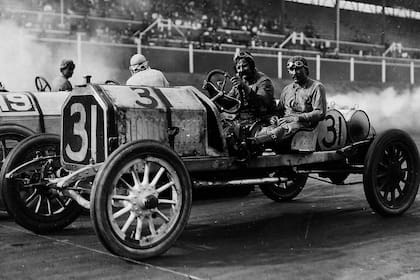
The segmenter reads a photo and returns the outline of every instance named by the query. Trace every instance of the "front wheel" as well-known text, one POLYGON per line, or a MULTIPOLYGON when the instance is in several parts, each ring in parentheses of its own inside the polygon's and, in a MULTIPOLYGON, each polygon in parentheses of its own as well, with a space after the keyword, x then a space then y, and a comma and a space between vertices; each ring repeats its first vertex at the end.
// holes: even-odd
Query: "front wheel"
POLYGON ((51 134, 41 134, 28 137, 17 145, 9 154, 2 167, 0 175, 1 181, 1 190, 8 213, 14 218, 17 223, 25 228, 37 233, 47 233, 59 230, 65 227, 71 223, 81 214, 82 208, 77 202, 67 197, 61 196, 54 188, 49 185, 48 179, 55 178, 61 174, 62 170, 59 157, 60 153, 60 140, 59 136, 51 134), (15 172, 12 178, 6 178, 6 174, 25 163, 35 159, 35 162, 28 167, 15 172))
POLYGON ((419 185, 419 156, 417 146, 408 134, 403 131, 397 129, 393 129, 387 131, 376 137, 370 146, 365 159, 365 168, 363 178, 365 196, 372 209, 381 215, 386 216, 402 215, 413 203, 417 194, 419 185))
POLYGON ((182 161, 174 151, 156 141, 135 141, 122 146, 112 153, 95 178, 93 190, 91 194, 91 217, 95 231, 103 245, 111 252, 117 255, 138 260, 153 257, 161 254, 168 250, 182 232, 188 221, 192 200, 192 189, 189 175, 182 161))
POLYGON ((286 180, 279 183, 270 184, 262 185, 260 187, 261 191, 269 198, 277 202, 285 201, 289 201, 293 199, 301 192, 305 185, 309 174, 295 174, 286 180))

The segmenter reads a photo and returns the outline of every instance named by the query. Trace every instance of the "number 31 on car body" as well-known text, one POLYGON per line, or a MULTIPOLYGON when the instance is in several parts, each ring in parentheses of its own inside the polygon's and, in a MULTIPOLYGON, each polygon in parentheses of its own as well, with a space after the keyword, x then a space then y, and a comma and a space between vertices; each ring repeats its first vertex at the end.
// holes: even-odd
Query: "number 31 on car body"
POLYGON ((345 119, 343 115, 336 109, 332 109, 327 111, 325 118, 319 125, 318 144, 321 150, 333 150, 341 148, 345 146, 347 141, 347 127, 345 119))
POLYGON ((66 163, 89 164, 92 159, 95 162, 101 162, 105 157, 105 153, 107 146, 105 132, 106 134, 106 123, 104 120, 104 111, 92 96, 84 96, 84 98, 79 98, 82 96, 74 96, 66 105, 63 111, 63 127, 62 138, 63 158, 66 163))

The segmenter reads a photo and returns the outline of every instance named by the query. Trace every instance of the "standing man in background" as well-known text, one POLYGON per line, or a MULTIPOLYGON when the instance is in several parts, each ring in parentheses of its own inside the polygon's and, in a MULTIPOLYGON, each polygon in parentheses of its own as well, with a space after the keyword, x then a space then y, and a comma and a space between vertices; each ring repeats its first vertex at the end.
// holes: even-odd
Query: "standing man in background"
POLYGON ((61 75, 57 76, 53 81, 52 84, 51 91, 71 91, 73 87, 69 80, 72 77, 75 67, 73 60, 64 59, 61 63, 60 65, 60 69, 61 75))
POLYGON ((136 86, 143 86, 164 87, 169 87, 169 83, 162 72, 158 70, 150 68, 147 60, 144 55, 138 54, 131 56, 129 69, 132 75, 127 81, 125 85, 136 86))

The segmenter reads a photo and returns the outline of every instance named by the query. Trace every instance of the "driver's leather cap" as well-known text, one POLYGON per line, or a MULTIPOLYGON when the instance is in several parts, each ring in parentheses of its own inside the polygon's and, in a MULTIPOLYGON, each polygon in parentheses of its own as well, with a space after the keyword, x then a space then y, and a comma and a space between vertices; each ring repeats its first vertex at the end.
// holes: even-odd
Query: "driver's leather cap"
POLYGON ((74 64, 73 60, 66 59, 62 60, 62 61, 60 65, 60 70, 64 69, 68 67, 72 68, 73 69, 75 68, 75 64, 74 64))
POLYGON ((246 51, 242 51, 240 52, 235 54, 233 59, 235 63, 236 64, 237 64, 239 60, 244 59, 249 63, 252 69, 255 69, 255 61, 253 56, 250 52, 246 51))

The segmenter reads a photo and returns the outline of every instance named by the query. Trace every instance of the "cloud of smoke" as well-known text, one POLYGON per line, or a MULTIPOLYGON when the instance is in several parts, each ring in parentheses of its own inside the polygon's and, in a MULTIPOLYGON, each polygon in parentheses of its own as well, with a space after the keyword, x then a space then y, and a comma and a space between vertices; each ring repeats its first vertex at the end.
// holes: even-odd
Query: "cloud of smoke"
POLYGON ((0 72, 0 81, 5 85, 7 89, 12 91, 25 90, 35 90, 34 78, 38 75, 41 75, 47 71, 44 70, 52 69, 50 59, 51 53, 49 49, 32 41, 29 36, 30 34, 26 33, 24 29, 16 27, 13 23, 6 21, 2 21, 0 25, 0 34, 2 34, 2 41, 0 45, 0 59, 1 63, 0 72))
POLYGON ((396 90, 393 86, 380 91, 373 90, 362 92, 350 92, 342 94, 338 94, 333 96, 328 96, 328 100, 329 104, 335 104, 335 108, 353 108, 355 107, 365 111, 368 115, 372 126, 378 131, 382 131, 391 128, 399 128, 411 132, 420 132, 420 88, 401 90, 396 90))
POLYGON ((1 63, 0 72, 0 80, 9 91, 35 91, 36 89, 34 81, 36 76, 41 76, 47 79, 51 83, 54 78, 59 74, 59 66, 62 59, 73 59, 77 65, 73 76, 70 80, 73 85, 83 84, 85 80, 82 76, 89 75, 93 76, 92 82, 101 83, 109 79, 118 80, 116 77, 121 76, 121 72, 118 68, 118 65, 110 65, 109 58, 91 52, 88 54, 82 53, 79 60, 77 49, 77 45, 75 42, 53 43, 48 43, 37 40, 31 32, 23 28, 18 28, 14 22, 6 21, 0 21, 0 34, 2 34, 2 41, 0 45, 0 59, 1 63))

